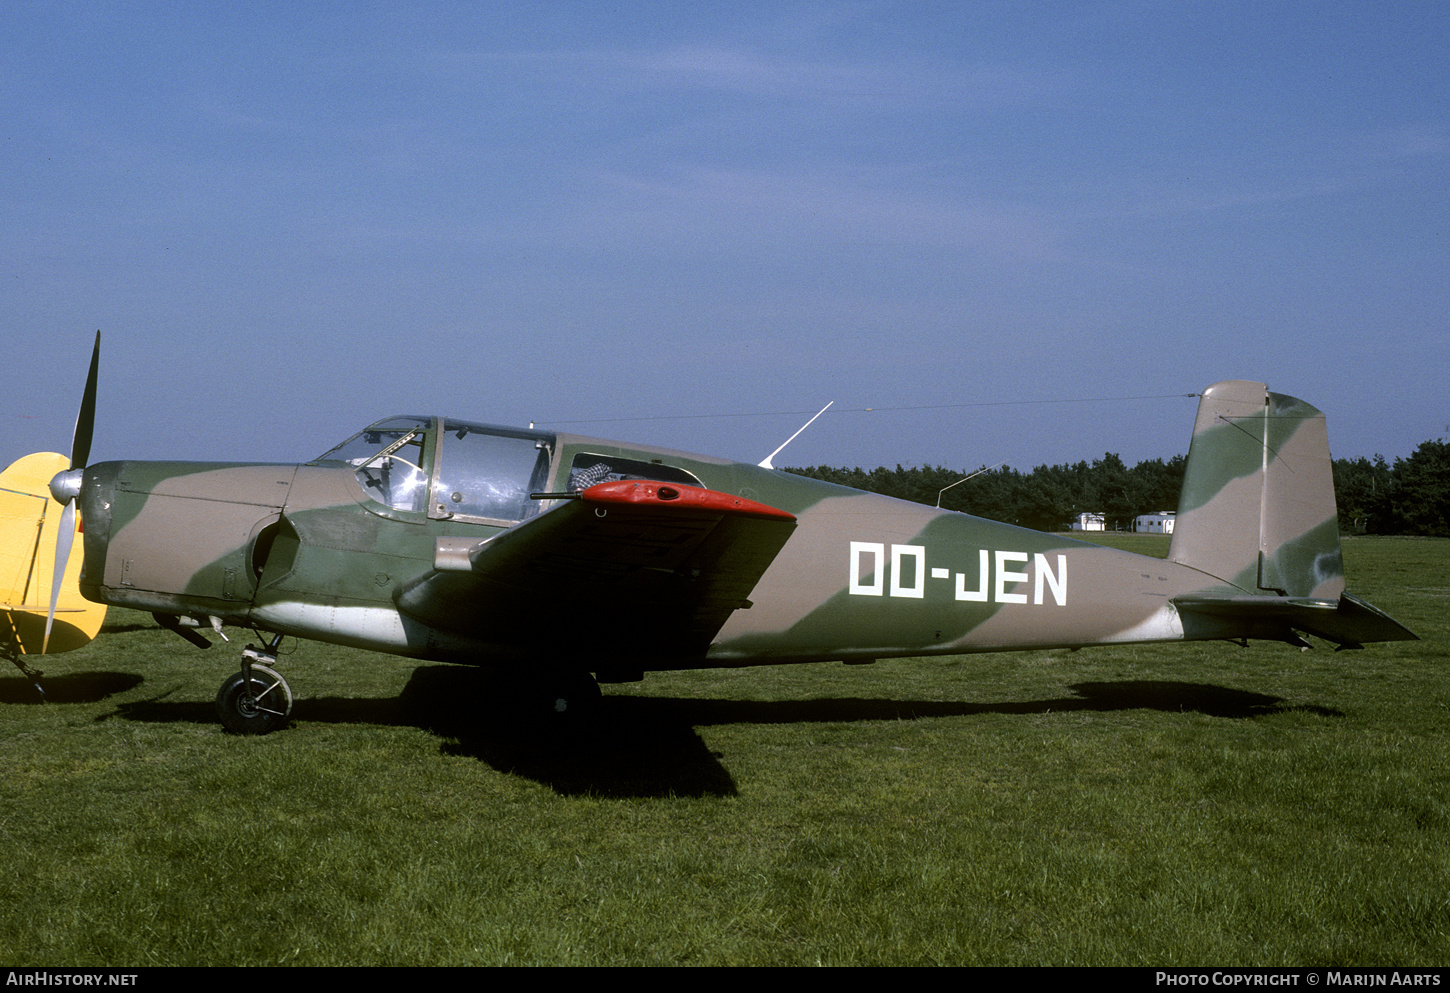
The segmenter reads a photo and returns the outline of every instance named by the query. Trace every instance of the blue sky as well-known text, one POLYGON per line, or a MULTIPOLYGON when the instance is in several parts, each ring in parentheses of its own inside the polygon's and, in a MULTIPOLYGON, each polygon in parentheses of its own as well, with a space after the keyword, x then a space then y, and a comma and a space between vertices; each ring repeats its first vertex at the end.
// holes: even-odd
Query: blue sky
POLYGON ((39 449, 67 450, 93 332, 104 332, 95 458, 308 459, 369 421, 403 411, 544 426, 759 461, 827 400, 836 406, 779 457, 777 464, 1046 464, 1120 453, 1128 463, 1185 452, 1196 400, 1186 396, 1221 378, 1258 379, 1325 409, 1336 456, 1400 455, 1449 432, 1447 303, 1450 299, 1450 6, 1441 3, 993 2, 923 3, 31 3, 8 0, 0 56, 0 327, 11 346, 0 376, 1 460, 39 449))

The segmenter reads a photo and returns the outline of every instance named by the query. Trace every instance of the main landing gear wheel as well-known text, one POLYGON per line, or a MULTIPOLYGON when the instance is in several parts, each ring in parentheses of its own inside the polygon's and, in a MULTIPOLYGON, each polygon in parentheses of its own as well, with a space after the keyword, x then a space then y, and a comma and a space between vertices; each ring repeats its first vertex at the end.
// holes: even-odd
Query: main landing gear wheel
POLYGON ((549 712, 555 715, 561 715, 570 720, 578 720, 595 713, 603 695, 597 682, 589 672, 571 672, 558 675, 546 682, 547 704, 549 712))
POLYGON ((283 727, 289 718, 293 702, 290 688, 281 675, 264 665, 253 662, 248 667, 251 676, 243 672, 235 673, 222 684, 216 699, 217 711, 224 728, 235 733, 260 735, 283 727))

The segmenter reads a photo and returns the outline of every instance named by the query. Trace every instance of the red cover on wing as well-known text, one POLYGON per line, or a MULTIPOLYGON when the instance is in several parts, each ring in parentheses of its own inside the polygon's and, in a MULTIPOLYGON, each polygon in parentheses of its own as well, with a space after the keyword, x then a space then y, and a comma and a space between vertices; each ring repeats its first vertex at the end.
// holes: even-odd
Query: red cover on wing
POLYGON ((699 487, 644 480, 622 480, 597 484, 582 491, 581 498, 590 504, 641 507, 666 507, 792 521, 796 519, 792 514, 749 499, 699 487))

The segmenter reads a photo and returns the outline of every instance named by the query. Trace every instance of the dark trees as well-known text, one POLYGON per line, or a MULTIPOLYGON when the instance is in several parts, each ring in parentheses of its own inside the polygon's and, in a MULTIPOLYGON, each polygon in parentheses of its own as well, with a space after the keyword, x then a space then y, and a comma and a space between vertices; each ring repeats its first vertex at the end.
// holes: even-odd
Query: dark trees
MULTIPOLYGON (((882 468, 871 470, 818 467, 787 470, 798 474, 931 505, 984 517, 1045 531, 1066 530, 1079 513, 1103 513, 1109 529, 1131 530, 1137 515, 1176 509, 1186 466, 1185 456, 1148 460, 1129 468, 1116 453, 1106 453, 1096 461, 1037 467, 1027 474, 1007 466, 981 469, 964 482, 959 481, 972 473, 939 466, 882 468)), ((1382 457, 1334 460, 1333 469, 1341 532, 1348 534, 1411 534, 1450 536, 1450 442, 1426 441, 1410 456, 1390 464, 1382 457)))
POLYGON ((1423 442, 1409 458, 1395 460, 1391 490, 1391 509, 1397 533, 1450 537, 1450 444, 1442 440, 1423 442))

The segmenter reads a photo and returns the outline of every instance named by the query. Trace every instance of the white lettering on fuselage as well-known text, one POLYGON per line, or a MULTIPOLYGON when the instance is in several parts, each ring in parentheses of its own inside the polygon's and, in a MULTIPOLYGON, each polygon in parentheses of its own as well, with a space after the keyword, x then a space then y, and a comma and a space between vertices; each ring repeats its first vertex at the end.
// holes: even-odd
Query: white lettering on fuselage
POLYGON ((927 549, 924 545, 891 544, 889 558, 884 543, 851 541, 848 592, 852 595, 922 599, 927 597, 928 580, 944 580, 957 601, 1029 604, 1029 594, 1016 591, 1032 584, 1031 604, 1042 605, 1049 594, 1054 605, 1065 606, 1067 602, 1066 555, 1057 554, 1055 568, 1046 554, 1004 550, 978 549, 976 568, 971 572, 956 572, 944 567, 927 567, 927 549), (1018 566, 1025 566, 1031 561, 1031 572, 1019 571, 1018 566))

